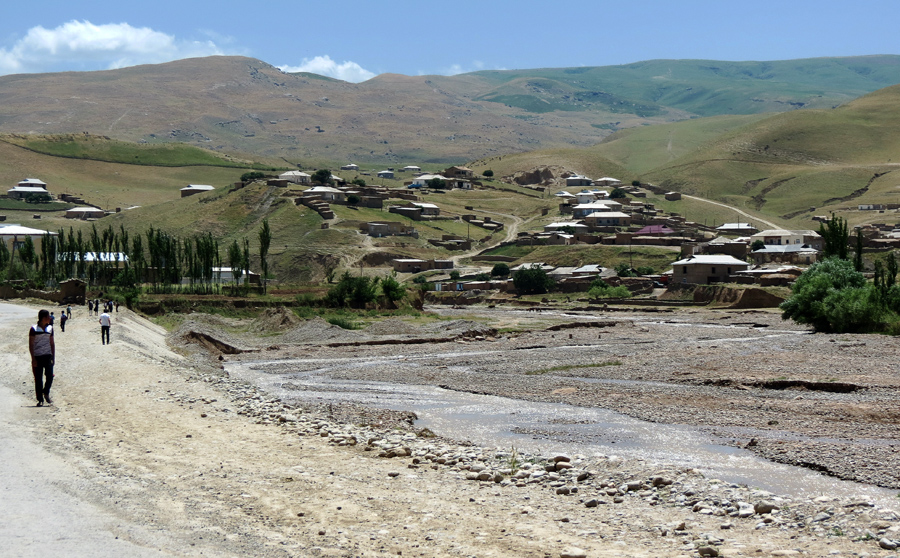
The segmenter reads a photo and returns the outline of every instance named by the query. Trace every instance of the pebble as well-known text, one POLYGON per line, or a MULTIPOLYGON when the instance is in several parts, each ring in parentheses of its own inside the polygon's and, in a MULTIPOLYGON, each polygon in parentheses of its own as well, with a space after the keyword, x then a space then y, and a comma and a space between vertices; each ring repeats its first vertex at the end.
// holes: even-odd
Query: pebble
POLYGON ((568 547, 559 553, 560 558, 586 558, 588 554, 584 550, 577 547, 568 547))

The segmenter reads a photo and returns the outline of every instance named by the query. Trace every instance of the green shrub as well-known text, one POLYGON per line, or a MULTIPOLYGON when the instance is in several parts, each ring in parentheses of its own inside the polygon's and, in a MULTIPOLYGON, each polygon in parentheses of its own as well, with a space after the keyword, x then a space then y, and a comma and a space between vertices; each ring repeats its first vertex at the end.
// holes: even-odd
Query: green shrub
POLYGON ((513 275, 513 283, 518 292, 522 294, 535 294, 546 293, 552 288, 555 282, 540 266, 534 265, 532 267, 518 270, 513 275))
POLYGON ((500 262, 494 265, 490 273, 491 276, 508 276, 510 273, 510 269, 508 264, 500 262))
POLYGON ((780 305, 783 319, 791 319, 797 323, 810 324, 818 331, 829 332, 845 332, 870 330, 875 320, 883 318, 884 309, 872 287, 868 285, 863 275, 855 270, 853 263, 847 260, 832 257, 813 264, 806 272, 802 273, 792 287, 792 295, 780 305))
POLYGON ((345 317, 341 316, 331 316, 333 317, 328 317, 326 321, 331 324, 339 327, 343 329, 352 330, 359 329, 356 323, 349 319, 345 317))
POLYGON ((587 294, 592 298, 600 299, 603 298, 630 298, 632 295, 631 291, 624 285, 620 285, 613 287, 601 279, 597 279, 591 283, 591 287, 587 294))
POLYGON ((257 171, 247 172, 242 174, 240 178, 241 182, 248 182, 265 178, 266 175, 264 173, 257 171))

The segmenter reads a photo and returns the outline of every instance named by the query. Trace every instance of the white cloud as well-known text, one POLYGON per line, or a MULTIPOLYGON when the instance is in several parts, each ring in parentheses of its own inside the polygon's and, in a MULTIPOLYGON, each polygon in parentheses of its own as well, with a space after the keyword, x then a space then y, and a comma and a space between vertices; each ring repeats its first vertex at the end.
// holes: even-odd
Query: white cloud
POLYGON ((350 61, 346 61, 340 64, 331 59, 328 55, 323 56, 317 56, 311 59, 304 58, 299 66, 282 65, 277 67, 286 73, 306 72, 313 73, 355 83, 361 82, 375 77, 374 73, 363 68, 359 64, 350 61))
POLYGON ((443 68, 436 71, 430 71, 428 72, 420 71, 418 75, 439 75, 450 76, 477 71, 484 70, 486 65, 481 61, 475 60, 468 65, 458 64, 453 64, 448 67, 443 68))
POLYGON ((96 25, 87 21, 70 21, 51 30, 40 26, 29 29, 26 35, 9 48, 0 48, 0 74, 37 72, 74 69, 81 70, 110 69, 148 63, 157 63, 192 57, 224 54, 213 41, 185 41, 149 28, 137 28, 125 23, 96 25))

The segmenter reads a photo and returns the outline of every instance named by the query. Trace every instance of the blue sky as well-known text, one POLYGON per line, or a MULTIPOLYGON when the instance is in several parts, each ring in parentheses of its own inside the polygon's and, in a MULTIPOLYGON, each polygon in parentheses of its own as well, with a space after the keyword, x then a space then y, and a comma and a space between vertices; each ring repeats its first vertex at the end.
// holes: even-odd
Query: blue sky
POLYGON ((476 70, 615 65, 651 59, 776 60, 813 57, 900 53, 895 24, 900 20, 900 2, 877 0, 770 1, 700 0, 627 2, 595 0, 502 2, 461 0, 451 2, 409 1, 279 1, 256 3, 225 0, 210 2, 159 0, 143 3, 99 0, 89 3, 35 0, 6 3, 0 13, 0 74, 96 70, 217 54, 251 56, 290 71, 310 71, 358 83, 380 73, 423 74, 452 74, 476 70))

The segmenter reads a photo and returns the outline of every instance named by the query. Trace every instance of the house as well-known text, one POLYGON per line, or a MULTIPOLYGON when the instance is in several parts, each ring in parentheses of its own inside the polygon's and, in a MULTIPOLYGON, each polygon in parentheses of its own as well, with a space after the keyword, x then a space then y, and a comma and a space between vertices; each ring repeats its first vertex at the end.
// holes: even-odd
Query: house
POLYGON ((412 185, 421 187, 428 186, 428 182, 434 179, 439 179, 447 182, 447 178, 439 174, 423 174, 413 179, 412 185))
MULTIPOLYGON (((21 248, 24 244, 26 236, 31 237, 33 243, 37 246, 48 232, 41 229, 35 229, 14 224, 0 226, 0 240, 15 249, 21 248)), ((52 232, 48 233, 52 236, 58 236, 58 233, 52 232)))
POLYGON ((103 210, 98 208, 87 206, 77 207, 67 210, 65 214, 65 218, 70 219, 82 219, 101 218, 105 216, 106 212, 103 210))
POLYGON ((577 186, 593 186, 593 181, 589 178, 585 176, 575 174, 566 178, 566 187, 577 186))
POLYGON ((600 186, 617 186, 621 185, 621 180, 611 177, 603 177, 593 181, 594 184, 600 186))
POLYGON ((197 194, 202 192, 206 192, 211 191, 215 189, 212 185, 188 185, 187 187, 180 189, 182 199, 183 198, 197 194))
POLYGON ((419 237, 415 228, 405 223, 389 221, 376 221, 365 223, 360 227, 370 236, 375 237, 393 236, 397 235, 419 237))
POLYGON ((400 169, 400 172, 421 172, 421 168, 417 166, 411 165, 406 166, 400 169))
POLYGON ((795 230, 769 229, 757 233, 750 236, 750 244, 758 240, 762 240, 765 245, 783 245, 794 244, 801 245, 806 244, 820 251, 823 247, 823 239, 817 232, 810 230, 795 230))
POLYGON ((422 202, 411 202, 412 207, 417 207, 421 209, 421 215, 426 216, 430 215, 432 216, 436 216, 440 214, 440 207, 434 204, 422 202))
POLYGON ((18 182, 16 186, 7 191, 7 197, 10 199, 26 199, 30 196, 35 195, 50 195, 46 183, 38 179, 32 178, 27 178, 19 182, 18 182))
MULTIPOLYGON (((611 206, 605 201, 603 202, 580 203, 572 207, 573 218, 579 219, 596 212, 604 212, 613 210, 611 206)), ((621 203, 617 205, 621 207, 621 203)))
POLYGON ((746 262, 727 255, 695 255, 672 263, 672 280, 677 284, 705 284, 728 281, 730 276, 738 272, 747 270, 751 265, 746 262))
POLYGON ((297 184, 310 184, 311 175, 297 170, 291 170, 283 173, 279 175, 279 179, 286 180, 289 182, 297 184))
POLYGON ((352 164, 347 164, 340 167, 340 170, 357 171, 359 170, 359 166, 351 163, 352 164))
POLYGON ((611 227, 628 226, 631 224, 632 216, 626 213, 614 211, 598 211, 590 214, 584 217, 585 224, 591 229, 606 227, 611 227))
POLYGON ((588 225, 573 221, 569 221, 567 222, 557 222, 544 225, 544 232, 557 232, 566 229, 571 229, 572 232, 579 233, 588 232, 588 225))
POLYGON ((325 201, 340 203, 344 203, 346 200, 346 196, 345 192, 330 186, 314 186, 304 192, 304 196, 312 195, 316 196, 325 201))
POLYGON ((454 166, 444 170, 441 174, 449 178, 471 179, 474 178, 474 171, 466 167, 454 166))
POLYGON ((726 223, 716 228, 716 231, 720 234, 749 236, 759 231, 757 228, 748 223, 726 223))
POLYGON ((672 191, 664 194, 664 198, 668 201, 677 201, 682 199, 682 197, 681 193, 672 191))
POLYGON ((576 200, 578 204, 584 204, 591 203, 598 200, 597 193, 593 191, 583 190, 574 195, 576 200))
POLYGON ((816 262, 819 251, 806 244, 801 245, 797 244, 789 244, 785 245, 767 245, 763 248, 753 251, 750 255, 755 265, 760 265, 768 263, 780 263, 798 265, 810 265, 816 262))
POLYGON ((434 260, 412 259, 392 259, 393 269, 399 273, 416 273, 436 269, 453 269, 453 260, 434 260))
POLYGON ((657 236, 662 235, 670 235, 675 234, 676 231, 672 229, 665 225, 649 225, 642 228, 634 233, 636 235, 653 235, 657 236))
MULTIPOLYGON (((213 267, 212 270, 213 274, 212 279, 213 283, 224 284, 233 283, 234 279, 233 270, 229 267, 213 267)), ((247 283, 261 285, 260 274, 251 271, 242 270, 239 281, 240 284, 247 283)))
POLYGON ((394 172, 389 170, 378 171, 377 176, 378 178, 382 178, 393 179, 394 177, 394 172))

